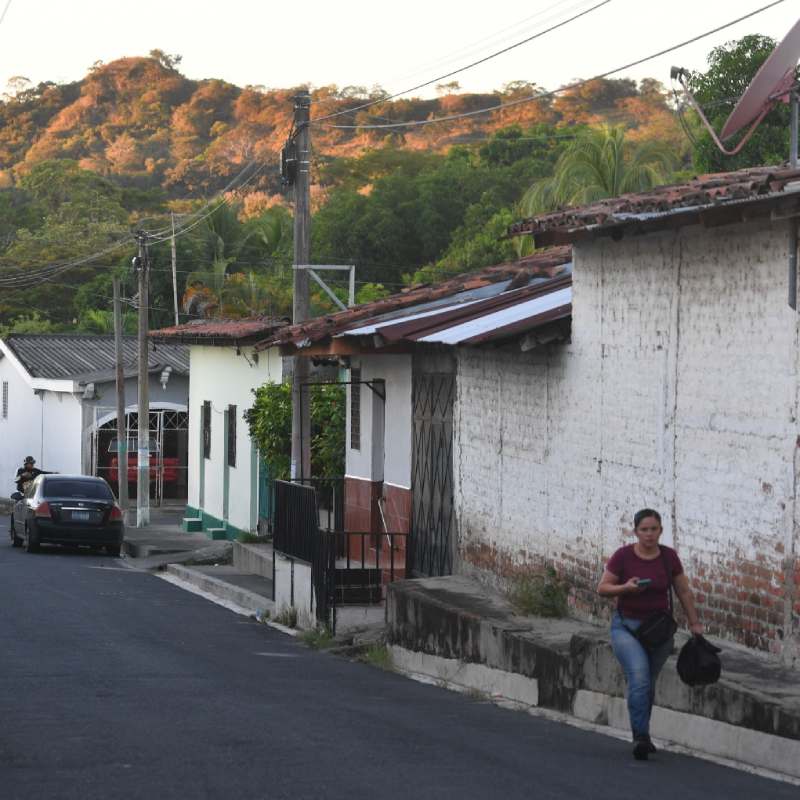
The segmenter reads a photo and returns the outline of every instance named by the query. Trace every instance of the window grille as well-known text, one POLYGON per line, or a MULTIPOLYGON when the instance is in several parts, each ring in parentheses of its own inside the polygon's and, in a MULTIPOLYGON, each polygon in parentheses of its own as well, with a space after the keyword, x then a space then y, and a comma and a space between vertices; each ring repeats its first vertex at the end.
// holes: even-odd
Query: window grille
POLYGON ((8 416, 9 389, 7 381, 2 381, 2 418, 7 420, 8 416))
POLYGON ((237 405, 228 405, 228 430, 227 453, 227 462, 230 467, 236 467, 236 436, 237 414, 237 405))
POLYGON ((210 401, 204 401, 202 408, 202 431, 203 457, 206 459, 210 459, 211 455, 211 405, 210 401))
POLYGON ((350 373, 351 378, 350 415, 350 421, 351 425, 350 434, 350 448, 356 450, 360 450, 360 426, 361 420, 360 416, 361 406, 361 371, 360 367, 352 367, 350 373))

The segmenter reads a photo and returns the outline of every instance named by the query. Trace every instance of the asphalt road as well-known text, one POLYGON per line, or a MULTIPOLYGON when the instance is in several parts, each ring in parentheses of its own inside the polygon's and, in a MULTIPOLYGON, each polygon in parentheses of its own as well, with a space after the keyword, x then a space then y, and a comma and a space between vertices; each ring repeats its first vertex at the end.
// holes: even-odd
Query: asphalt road
POLYGON ((799 789, 688 757, 665 753, 646 763, 634 762, 627 743, 479 701, 307 648, 292 638, 238 616, 151 575, 127 569, 120 560, 53 550, 33 555, 10 547, 5 519, 0 524, 0 626, 2 685, 0 692, 0 796, 5 800, 221 798, 415 798, 510 798, 576 800, 613 797, 658 800, 797 798, 799 789))

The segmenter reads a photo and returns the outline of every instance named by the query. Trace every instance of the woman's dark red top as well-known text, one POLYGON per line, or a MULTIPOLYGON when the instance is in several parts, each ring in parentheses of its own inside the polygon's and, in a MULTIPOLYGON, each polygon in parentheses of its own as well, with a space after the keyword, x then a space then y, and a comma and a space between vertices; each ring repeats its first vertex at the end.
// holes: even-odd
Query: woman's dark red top
POLYGON ((673 582, 675 577, 683 573, 683 568, 677 553, 670 547, 659 545, 663 555, 651 560, 638 557, 632 544, 618 549, 607 562, 607 570, 618 578, 620 583, 626 583, 631 577, 644 578, 651 578, 652 582, 643 592, 619 595, 617 605, 618 611, 622 616, 643 620, 655 612, 669 609, 668 589, 670 582, 668 578, 666 568, 670 568, 673 582))

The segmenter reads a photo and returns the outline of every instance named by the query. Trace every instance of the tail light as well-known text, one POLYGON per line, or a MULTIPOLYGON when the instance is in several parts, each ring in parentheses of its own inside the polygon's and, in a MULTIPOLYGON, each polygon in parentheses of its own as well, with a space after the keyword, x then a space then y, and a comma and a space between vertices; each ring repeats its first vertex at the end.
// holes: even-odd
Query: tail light
POLYGON ((123 513, 120 507, 114 504, 111 509, 109 519, 111 521, 123 521, 123 513))
POLYGON ((48 502, 44 501, 37 506, 34 512, 34 516, 37 518, 42 518, 51 519, 51 509, 48 502))

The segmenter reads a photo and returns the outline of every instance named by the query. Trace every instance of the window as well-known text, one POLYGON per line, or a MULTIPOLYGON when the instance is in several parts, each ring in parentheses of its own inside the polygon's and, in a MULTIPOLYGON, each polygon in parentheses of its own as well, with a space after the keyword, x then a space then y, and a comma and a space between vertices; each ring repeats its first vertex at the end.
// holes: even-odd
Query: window
POLYGON ((361 384, 361 371, 360 367, 353 367, 350 372, 351 379, 350 414, 350 422, 351 426, 350 435, 350 448, 356 450, 360 450, 360 436, 361 384))
POLYGON ((2 418, 7 420, 8 416, 8 411, 9 389, 7 381, 2 381, 2 418))
POLYGON ((202 408, 202 435, 203 457, 210 460, 211 450, 211 405, 210 401, 204 401, 202 408))
POLYGON ((227 461, 229 467, 236 467, 236 435, 237 409, 237 405, 228 405, 228 430, 227 453, 227 461))

